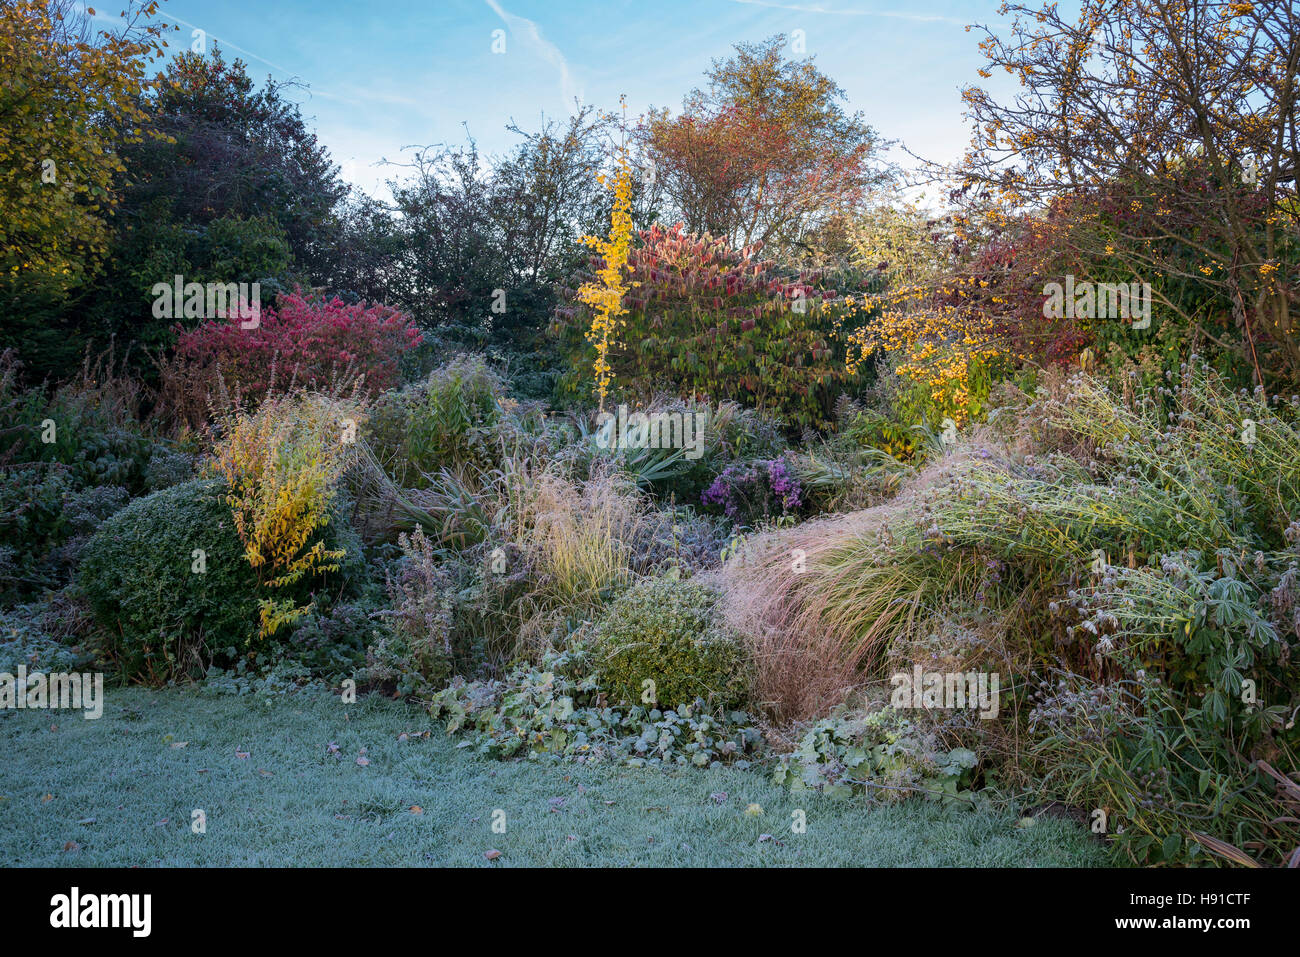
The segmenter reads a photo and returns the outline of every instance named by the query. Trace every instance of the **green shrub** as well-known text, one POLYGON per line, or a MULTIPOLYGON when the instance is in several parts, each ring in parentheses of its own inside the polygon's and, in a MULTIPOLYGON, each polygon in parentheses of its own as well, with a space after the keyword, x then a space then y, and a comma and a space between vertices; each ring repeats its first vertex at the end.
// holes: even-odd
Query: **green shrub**
POLYGON ((427 475, 466 464, 486 469, 493 460, 489 440, 500 417, 499 399, 504 389, 500 379, 479 356, 460 356, 434 371, 422 382, 382 395, 369 412, 367 440, 381 463, 400 487, 423 487, 428 484, 427 475))
POLYGON ((360 657, 362 635, 350 634, 335 647, 321 648, 348 630, 343 621, 332 621, 334 605, 359 598, 370 584, 359 537, 341 513, 344 505, 338 504, 330 522, 315 533, 326 548, 342 552, 338 570, 305 578, 286 591, 260 585, 237 533, 224 482, 218 479, 196 479, 139 498, 104 522, 84 546, 78 579, 104 637, 106 649, 127 677, 160 680, 179 674, 201 674, 212 664, 232 662, 245 655, 253 666, 287 656, 314 671, 328 672, 341 669, 360 657), (271 594, 289 598, 306 608, 301 636, 286 631, 271 638, 258 636, 259 601, 271 594))
POLYGON ((161 445, 155 446, 145 471, 145 484, 148 491, 156 491, 182 483, 193 477, 194 471, 194 457, 187 453, 161 445))
POLYGON ((257 580, 234 526, 223 482, 197 479, 138 499, 103 524, 85 548, 78 579, 106 636, 107 646, 126 676, 163 678, 175 673, 199 670, 201 648, 243 647, 257 632, 257 580), (202 571, 197 571, 199 558, 195 550, 202 550, 202 571))
POLYGON ((596 644, 602 684, 613 701, 626 704, 660 703, 668 707, 689 703, 700 697, 713 707, 732 708, 746 703, 750 688, 749 669, 742 646, 712 624, 711 615, 717 598, 709 589, 695 582, 663 577, 638 584, 613 603, 597 626, 596 644), (643 697, 652 693, 652 702, 643 697))
POLYGON ((279 656, 302 666, 310 675, 351 677, 365 662, 367 644, 379 630, 371 617, 376 608, 376 602, 363 600, 340 602, 312 612, 299 621, 279 648, 279 656))
POLYGON ((0 469, 0 532, 7 544, 0 549, 0 600, 17 601, 47 589, 57 589, 69 581, 82 547, 102 522, 127 504, 129 494, 121 487, 109 485, 77 488, 70 468, 60 465, 0 469))
POLYGON ((99 523, 125 504, 128 497, 188 478, 189 460, 149 434, 138 420, 144 394, 140 383, 118 373, 112 352, 95 361, 88 358, 77 376, 50 392, 43 387, 22 390, 19 365, 10 353, 0 354, 0 540, 0 598, 3 602, 21 601, 67 583, 82 544, 99 523))

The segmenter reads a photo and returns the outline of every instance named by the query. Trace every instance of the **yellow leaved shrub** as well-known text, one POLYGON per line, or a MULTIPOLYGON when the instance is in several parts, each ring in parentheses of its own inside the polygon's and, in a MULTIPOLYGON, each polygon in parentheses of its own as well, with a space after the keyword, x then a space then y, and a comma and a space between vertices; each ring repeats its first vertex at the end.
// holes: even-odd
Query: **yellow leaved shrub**
MULTIPOLYGON (((223 423, 222 436, 216 445, 213 469, 228 483, 228 500, 247 559, 266 587, 283 592, 316 575, 337 570, 345 551, 328 548, 319 533, 329 524, 340 481, 350 460, 363 419, 359 404, 312 393, 268 399, 255 412, 233 414, 223 423)), ((300 606, 290 594, 262 599, 260 637, 266 637, 311 611, 311 605, 300 606)))

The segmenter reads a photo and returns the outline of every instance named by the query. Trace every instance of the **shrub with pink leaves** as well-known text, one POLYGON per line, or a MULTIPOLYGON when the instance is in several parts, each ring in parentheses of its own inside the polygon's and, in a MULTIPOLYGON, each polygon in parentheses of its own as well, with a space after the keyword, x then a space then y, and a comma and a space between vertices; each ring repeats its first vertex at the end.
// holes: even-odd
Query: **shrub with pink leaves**
POLYGON ((243 328, 244 322, 238 317, 208 321, 190 331, 179 330, 174 356, 164 367, 164 395, 176 414, 185 419, 204 418, 210 400, 246 403, 266 395, 283 393, 301 386, 337 391, 346 384, 372 396, 399 383, 401 359, 423 340, 412 319, 397 309, 380 304, 347 304, 339 299, 308 298, 297 290, 280 298, 275 308, 263 308, 257 328, 243 328))

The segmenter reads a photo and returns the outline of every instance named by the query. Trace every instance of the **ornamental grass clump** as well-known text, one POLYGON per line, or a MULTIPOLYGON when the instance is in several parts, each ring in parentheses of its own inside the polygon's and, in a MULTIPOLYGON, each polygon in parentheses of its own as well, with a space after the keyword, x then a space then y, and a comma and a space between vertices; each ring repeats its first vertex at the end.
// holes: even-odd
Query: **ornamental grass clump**
POLYGON ((673 537, 673 514, 652 509, 650 499, 614 461, 595 462, 585 476, 562 464, 519 451, 502 454, 495 467, 481 471, 467 464, 430 475, 427 488, 402 489, 395 486, 363 441, 359 461, 364 479, 359 497, 369 525, 380 538, 419 526, 433 555, 457 576, 456 627, 477 635, 469 644, 484 651, 490 670, 497 670, 520 655, 535 660, 573 625, 596 617, 604 606, 643 575, 675 557, 664 545, 673 537))
POLYGON ((1212 372, 1193 361, 1154 391, 1082 376, 1053 380, 992 416, 995 431, 977 431, 905 481, 897 498, 873 509, 820 519, 753 539, 721 570, 726 615, 745 636, 758 667, 759 700, 781 721, 821 716, 846 694, 918 659, 1001 671, 1005 699, 997 727, 980 729, 1003 781, 1095 813, 1118 856, 1140 863, 1293 859, 1300 843, 1293 807, 1300 738, 1293 715, 1300 709, 1300 456, 1300 404, 1227 389, 1212 372))

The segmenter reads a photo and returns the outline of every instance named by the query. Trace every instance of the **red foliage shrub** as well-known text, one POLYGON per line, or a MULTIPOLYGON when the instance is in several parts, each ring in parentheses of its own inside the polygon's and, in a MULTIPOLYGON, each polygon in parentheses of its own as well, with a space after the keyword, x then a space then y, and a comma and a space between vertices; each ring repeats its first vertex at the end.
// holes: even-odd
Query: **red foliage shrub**
MULTIPOLYGON (((835 316, 821 304, 834 300, 836 291, 825 287, 829 279, 820 270, 785 271, 773 260, 758 258, 761 242, 735 250, 723 239, 689 233, 680 222, 669 229, 659 224, 638 233, 639 244, 629 251, 628 270, 632 288, 622 301, 626 309, 621 344, 608 355, 614 374, 613 386, 620 400, 646 399, 665 388, 681 396, 703 396, 715 401, 731 400, 779 416, 795 427, 824 425, 836 395, 851 377, 845 370, 842 347, 834 344, 835 316)), ((555 310, 557 333, 572 345, 575 369, 587 367, 588 345, 581 336, 590 322, 585 307, 573 300, 572 290, 563 290, 567 301, 555 310)), ((593 257, 585 280, 604 264, 593 257)), ((581 382, 570 386, 580 393, 581 382)))
POLYGON ((279 298, 276 308, 264 308, 257 328, 243 328, 239 317, 208 321, 190 331, 180 329, 172 360, 163 366, 163 398, 173 413, 195 425, 204 417, 211 398, 243 404, 256 397, 287 392, 296 386, 335 387, 344 382, 372 396, 398 383, 401 358, 423 340, 410 317, 396 309, 379 304, 346 304, 339 299, 308 299, 299 290, 279 298))

